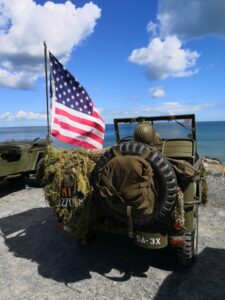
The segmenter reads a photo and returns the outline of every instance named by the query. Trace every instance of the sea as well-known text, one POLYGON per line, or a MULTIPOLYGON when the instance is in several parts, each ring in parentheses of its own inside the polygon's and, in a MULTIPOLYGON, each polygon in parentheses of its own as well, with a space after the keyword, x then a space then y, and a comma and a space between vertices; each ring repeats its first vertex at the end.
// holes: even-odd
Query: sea
MULTIPOLYGON (((200 155, 203 155, 218 159, 225 163, 225 121, 212 121, 208 122, 196 122, 197 150, 200 155)), ((46 138, 47 132, 47 126, 35 126, 33 127, 0 127, 0 142, 12 140, 30 140, 38 138, 42 139, 46 138)), ((106 126, 104 148, 115 144, 114 124, 107 124, 106 126)), ((74 148, 74 146, 64 143, 52 137, 51 139, 54 146, 58 148, 74 148)), ((123 129, 123 136, 132 135, 127 131, 126 126, 123 129)))

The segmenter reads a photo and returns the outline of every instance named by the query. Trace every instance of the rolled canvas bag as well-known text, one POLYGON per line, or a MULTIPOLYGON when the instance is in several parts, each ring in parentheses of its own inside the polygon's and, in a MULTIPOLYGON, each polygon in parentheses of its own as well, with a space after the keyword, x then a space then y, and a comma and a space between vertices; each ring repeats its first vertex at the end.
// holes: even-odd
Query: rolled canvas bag
POLYGON ((187 187, 188 187, 189 183, 194 181, 196 177, 196 171, 194 167, 188 162, 184 160, 179 160, 168 158, 167 158, 172 165, 173 168, 176 174, 177 178, 178 185, 179 185, 183 193, 187 187))
POLYGON ((169 160, 173 167, 178 177, 181 176, 186 178, 192 181, 193 181, 196 175, 196 171, 194 167, 188 162, 184 160, 179 160, 168 158, 167 159, 169 160))

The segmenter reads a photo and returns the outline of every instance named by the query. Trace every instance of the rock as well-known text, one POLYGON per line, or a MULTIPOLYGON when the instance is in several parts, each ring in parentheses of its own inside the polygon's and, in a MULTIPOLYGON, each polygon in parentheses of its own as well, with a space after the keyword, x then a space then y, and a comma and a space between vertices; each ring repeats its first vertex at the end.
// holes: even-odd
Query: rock
POLYGON ((225 176, 225 166, 220 160, 216 158, 204 157, 203 162, 205 169, 206 167, 207 174, 213 175, 216 176, 225 176))

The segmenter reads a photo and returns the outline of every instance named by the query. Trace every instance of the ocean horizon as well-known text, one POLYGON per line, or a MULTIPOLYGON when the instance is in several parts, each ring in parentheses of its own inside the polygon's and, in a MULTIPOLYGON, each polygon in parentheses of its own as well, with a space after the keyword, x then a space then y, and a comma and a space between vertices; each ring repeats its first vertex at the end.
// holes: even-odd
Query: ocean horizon
MULTIPOLYGON (((196 124, 196 131, 198 152, 199 154, 219 159, 225 164, 225 121, 197 121, 196 124)), ((29 140, 37 138, 45 139, 47 135, 47 126, 24 126, 22 127, 0 127, 0 142, 12 140, 29 140)), ((115 144, 114 124, 106 124, 104 147, 107 147, 115 144)), ((52 142, 55 147, 60 148, 74 148, 74 145, 66 144, 60 141, 53 137, 51 137, 52 142)), ((130 135, 130 131, 129 133, 124 135, 130 135)))

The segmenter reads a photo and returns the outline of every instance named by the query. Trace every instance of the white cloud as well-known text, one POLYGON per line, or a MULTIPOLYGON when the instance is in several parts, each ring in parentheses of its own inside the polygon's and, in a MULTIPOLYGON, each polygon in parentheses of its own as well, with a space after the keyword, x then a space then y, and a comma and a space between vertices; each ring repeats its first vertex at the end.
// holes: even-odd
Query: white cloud
POLYGON ((0 116, 0 120, 3 121, 9 121, 13 120, 13 117, 11 113, 10 112, 6 112, 1 115, 0 116))
POLYGON ((164 89, 160 87, 154 87, 156 88, 152 88, 150 89, 151 95, 153 98, 161 98, 165 97, 166 94, 164 89))
POLYGON ((137 101, 140 100, 141 97, 138 95, 131 95, 133 96, 130 96, 127 98, 133 101, 137 101))
POLYGON ((187 104, 176 102, 166 102, 159 106, 148 105, 150 106, 143 106, 138 109, 135 110, 136 115, 139 115, 145 113, 145 115, 152 114, 179 114, 184 114, 195 113, 209 108, 214 106, 214 104, 213 103, 193 104, 187 104))
POLYGON ((15 72, 7 70, 1 69, 0 67, 0 86, 3 86, 12 88, 19 87, 26 88, 30 88, 39 75, 37 73, 36 75, 32 72, 21 71, 15 72))
POLYGON ((193 104, 184 104, 176 102, 167 102, 163 104, 163 108, 168 112, 173 115, 176 114, 185 114, 196 113, 203 110, 207 109, 214 106, 214 104, 212 103, 193 104))
POLYGON ((19 119, 31 120, 35 120, 46 119, 47 117, 47 115, 45 114, 36 113, 32 112, 26 112, 21 110, 16 113, 15 118, 16 119, 21 120, 19 119))
POLYGON ((97 19, 100 17, 101 11, 98 6, 91 2, 86 4, 82 8, 77 8, 70 0, 62 4, 57 4, 51 1, 47 1, 44 5, 37 4, 34 0, 25 0, 21 1, 15 0, 0 0, 0 71, 0 85, 3 86, 19 88, 31 88, 38 77, 43 76, 43 41, 45 40, 49 48, 54 54, 65 62, 69 59, 70 54, 73 48, 79 44, 88 36, 93 32, 97 19))
POLYGON ((181 114, 189 114, 196 113, 212 108, 210 107, 215 107, 216 104, 212 102, 203 103, 199 104, 189 103, 169 102, 165 102, 160 105, 144 105, 136 107, 132 107, 119 111, 121 110, 116 110, 114 111, 105 109, 103 115, 107 120, 107 116, 110 116, 110 118, 121 116, 120 117, 126 116, 127 117, 148 116, 170 115, 181 114))
POLYGON ((133 50, 131 54, 128 59, 132 62, 137 64, 147 66, 147 74, 150 80, 159 79, 164 79, 168 77, 179 77, 190 76, 194 74, 198 71, 195 67, 196 60, 200 56, 196 51, 192 51, 188 49, 182 49, 182 44, 180 40, 175 36, 168 36, 164 41, 159 38, 153 38, 147 47, 142 48, 133 50))
POLYGON ((24 120, 46 120, 47 118, 47 114, 32 112, 26 112, 21 110, 14 114, 13 114, 9 112, 6 112, 0 115, 0 120, 3 121, 7 121, 24 120))
POLYGON ((166 37, 169 35, 176 35, 182 39, 191 39, 196 37, 200 37, 208 35, 215 36, 219 36, 225 38, 225 20, 224 16, 225 8, 225 0, 190 0, 186 1, 174 0, 159 0, 159 12, 157 17, 159 24, 161 37, 166 37))
POLYGON ((212 36, 225 38, 225 19, 224 15, 225 9, 225 0, 188 0, 184 1, 178 0, 158 0, 158 11, 156 23, 151 21, 147 24, 147 29, 153 38, 147 47, 134 50, 129 58, 133 62, 147 66, 149 78, 152 79, 163 79, 169 77, 177 77, 190 76, 196 73, 197 69, 195 67, 199 54, 195 51, 188 50, 183 48, 183 43, 186 41, 207 36, 212 36), (166 45, 170 47, 168 44, 172 44, 171 38, 178 41, 172 43, 177 45, 175 48, 175 56, 169 52, 167 56, 162 48, 166 49, 166 45), (153 48, 159 51, 159 55, 153 52, 153 48), (175 62, 174 67, 170 65, 173 60, 175 62), (178 58, 176 60, 176 54, 179 54, 178 58), (159 59, 154 62, 153 58, 159 59), (184 60, 182 63, 180 59, 184 60))
POLYGON ((157 24, 151 21, 147 24, 147 31, 153 35, 153 36, 157 36, 158 34, 158 29, 159 29, 157 24))

